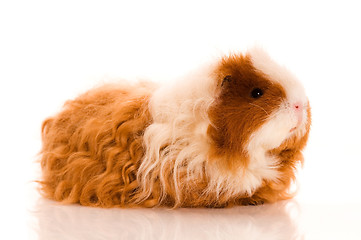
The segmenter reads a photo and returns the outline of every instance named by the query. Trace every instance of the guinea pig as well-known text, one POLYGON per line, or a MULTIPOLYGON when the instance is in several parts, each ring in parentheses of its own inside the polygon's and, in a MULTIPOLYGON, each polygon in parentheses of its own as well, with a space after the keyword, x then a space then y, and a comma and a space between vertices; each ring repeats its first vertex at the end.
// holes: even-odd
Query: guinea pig
POLYGON ((274 62, 264 50, 254 47, 243 54, 230 54, 189 74, 175 82, 159 85, 148 82, 109 84, 93 89, 66 103, 60 113, 44 121, 42 128, 43 147, 40 156, 42 175, 40 182, 41 192, 45 197, 65 203, 79 203, 87 206, 110 207, 153 207, 157 206, 176 207, 225 207, 239 205, 254 205, 273 202, 293 197, 290 187, 295 180, 296 168, 304 162, 302 153, 308 138, 311 122, 311 114, 309 102, 302 84, 284 67, 274 62))

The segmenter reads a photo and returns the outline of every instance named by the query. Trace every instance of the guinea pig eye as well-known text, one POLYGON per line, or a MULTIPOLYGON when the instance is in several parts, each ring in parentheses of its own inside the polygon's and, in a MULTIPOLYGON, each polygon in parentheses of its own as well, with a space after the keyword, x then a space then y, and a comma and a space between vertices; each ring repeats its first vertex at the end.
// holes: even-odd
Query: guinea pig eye
POLYGON ((225 76, 222 82, 221 86, 223 86, 225 82, 230 82, 231 80, 231 75, 226 75, 228 76, 225 76))
POLYGON ((259 88, 256 88, 252 90, 251 94, 252 98, 255 98, 256 99, 262 96, 263 94, 263 90, 259 88))

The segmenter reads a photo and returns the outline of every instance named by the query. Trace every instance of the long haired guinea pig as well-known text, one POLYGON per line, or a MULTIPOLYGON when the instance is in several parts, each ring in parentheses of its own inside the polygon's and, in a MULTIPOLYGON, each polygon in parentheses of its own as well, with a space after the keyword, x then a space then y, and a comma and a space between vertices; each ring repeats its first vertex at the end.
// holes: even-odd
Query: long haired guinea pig
POLYGON ((254 48, 243 54, 225 56, 217 62, 190 74, 176 83, 159 86, 149 83, 107 85, 89 91, 75 99, 67 102, 60 113, 44 122, 42 128, 43 147, 41 153, 42 180, 40 181, 42 194, 46 197, 67 203, 78 203, 89 206, 110 207, 157 206, 180 207, 223 207, 237 205, 257 204, 285 199, 292 197, 289 189, 295 178, 296 167, 303 162, 302 150, 306 144, 311 122, 310 106, 303 87, 294 76, 283 67, 274 62, 262 49, 254 48))

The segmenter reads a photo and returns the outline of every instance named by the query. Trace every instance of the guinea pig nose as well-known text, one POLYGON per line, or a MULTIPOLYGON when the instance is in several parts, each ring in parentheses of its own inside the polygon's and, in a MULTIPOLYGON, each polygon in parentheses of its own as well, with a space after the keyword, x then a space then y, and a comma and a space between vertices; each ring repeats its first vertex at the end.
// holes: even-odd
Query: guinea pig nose
POLYGON ((302 111, 303 110, 303 106, 302 103, 298 102, 294 104, 294 109, 297 111, 302 111))
POLYGON ((293 104, 294 110, 297 120, 297 124, 296 128, 300 126, 302 124, 303 118, 303 106, 301 102, 297 102, 293 104))

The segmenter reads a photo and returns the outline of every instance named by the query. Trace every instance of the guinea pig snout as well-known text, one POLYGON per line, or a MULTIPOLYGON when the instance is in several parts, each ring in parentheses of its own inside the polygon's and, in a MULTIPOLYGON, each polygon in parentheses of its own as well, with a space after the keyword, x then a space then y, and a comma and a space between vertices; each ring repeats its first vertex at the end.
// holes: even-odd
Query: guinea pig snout
POLYGON ((292 131, 296 130, 302 123, 303 122, 304 114, 304 108, 302 102, 297 102, 291 105, 293 109, 293 111, 296 117, 297 121, 297 125, 293 128, 290 130, 292 131))

